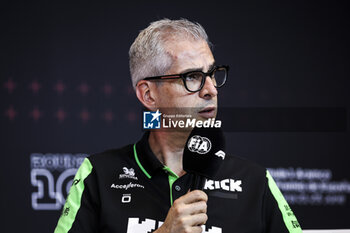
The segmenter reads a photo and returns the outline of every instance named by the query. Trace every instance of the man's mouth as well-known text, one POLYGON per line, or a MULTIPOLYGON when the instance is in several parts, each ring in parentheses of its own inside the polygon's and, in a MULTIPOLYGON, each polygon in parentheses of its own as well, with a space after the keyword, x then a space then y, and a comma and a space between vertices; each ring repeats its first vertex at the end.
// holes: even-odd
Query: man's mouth
POLYGON ((216 117, 216 113, 215 109, 217 108, 214 107, 207 107, 203 109, 198 112, 198 115, 204 118, 214 118, 216 117))

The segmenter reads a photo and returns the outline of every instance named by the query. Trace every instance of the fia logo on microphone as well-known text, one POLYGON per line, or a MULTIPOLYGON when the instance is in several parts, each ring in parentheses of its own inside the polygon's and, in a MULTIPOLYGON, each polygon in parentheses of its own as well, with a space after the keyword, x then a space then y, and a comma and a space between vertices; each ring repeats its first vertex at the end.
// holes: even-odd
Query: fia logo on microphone
POLYGON ((195 152, 201 154, 205 154, 209 152, 211 148, 211 142, 208 138, 199 136, 197 135, 193 135, 189 140, 187 145, 189 150, 192 152, 195 152))
POLYGON ((158 112, 160 111, 158 110, 155 112, 147 111, 143 112, 143 129, 160 129, 161 125, 161 117, 160 117, 162 113, 158 112))

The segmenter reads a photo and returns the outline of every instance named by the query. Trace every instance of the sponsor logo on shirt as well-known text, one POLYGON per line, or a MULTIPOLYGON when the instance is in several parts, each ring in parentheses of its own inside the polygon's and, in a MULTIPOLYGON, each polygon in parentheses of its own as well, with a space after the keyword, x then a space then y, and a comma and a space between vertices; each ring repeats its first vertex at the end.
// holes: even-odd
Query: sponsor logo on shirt
POLYGON ((225 180, 218 181, 210 180, 206 180, 204 188, 204 190, 223 190, 231 192, 242 192, 242 186, 241 188, 242 182, 241 180, 227 179, 223 179, 225 180))
POLYGON ((123 194, 121 201, 123 203, 130 203, 131 201, 131 194, 123 194))
POLYGON ((121 189, 126 190, 133 188, 140 188, 144 189, 144 186, 139 184, 136 184, 131 182, 128 184, 113 184, 112 183, 111 188, 117 189, 121 189))
POLYGON ((68 216, 70 209, 70 207, 65 207, 63 210, 62 215, 64 216, 68 216))
MULTIPOLYGON (((160 227, 163 223, 163 222, 150 219, 146 218, 144 221, 140 221, 140 218, 129 218, 128 220, 127 233, 147 233, 155 230, 160 227)), ((204 225, 202 225, 202 232, 205 233, 222 233, 222 228, 218 227, 212 227, 208 228, 208 231, 206 231, 206 226, 204 225)))
POLYGON ((135 172, 133 168, 131 168, 123 167, 123 170, 124 174, 120 174, 119 177, 119 179, 124 179, 128 178, 136 180, 137 180, 139 179, 135 176, 135 172))

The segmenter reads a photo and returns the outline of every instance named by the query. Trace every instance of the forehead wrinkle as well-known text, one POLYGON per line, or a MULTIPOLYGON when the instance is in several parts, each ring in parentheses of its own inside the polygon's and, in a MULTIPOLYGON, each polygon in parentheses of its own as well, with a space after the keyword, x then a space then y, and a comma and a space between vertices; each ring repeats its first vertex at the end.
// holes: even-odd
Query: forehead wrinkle
POLYGON ((166 48, 166 52, 171 58, 173 62, 172 67, 168 70, 167 74, 171 74, 175 72, 178 73, 184 70, 195 70, 208 71, 211 67, 215 61, 210 49, 206 41, 202 40, 198 41, 186 40, 179 40, 175 41, 173 40, 165 42, 166 48))
POLYGON ((205 57, 203 56, 207 56, 207 54, 205 50, 204 50, 199 53, 197 52, 199 51, 190 50, 186 50, 181 52, 177 55, 173 54, 173 56, 172 57, 174 62, 177 61, 177 62, 182 60, 180 59, 186 60, 186 63, 191 66, 186 69, 190 69, 189 68, 200 70, 204 70, 206 68, 210 68, 214 65, 215 61, 214 59, 209 61, 206 60, 208 59, 200 59, 200 61, 205 63, 200 66, 199 67, 197 63, 195 63, 199 61, 198 56, 205 57))

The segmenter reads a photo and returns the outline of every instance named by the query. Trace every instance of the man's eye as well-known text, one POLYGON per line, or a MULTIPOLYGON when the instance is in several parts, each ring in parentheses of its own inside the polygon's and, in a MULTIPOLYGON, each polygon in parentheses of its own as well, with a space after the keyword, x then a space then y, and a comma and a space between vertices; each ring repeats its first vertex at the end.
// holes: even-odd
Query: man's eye
POLYGON ((188 74, 186 77, 186 81, 196 81, 201 80, 202 76, 200 73, 191 73, 193 74, 188 74))

